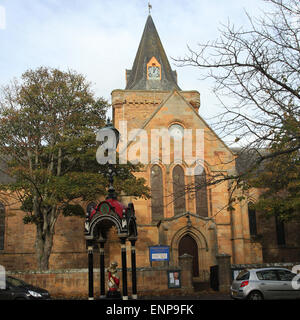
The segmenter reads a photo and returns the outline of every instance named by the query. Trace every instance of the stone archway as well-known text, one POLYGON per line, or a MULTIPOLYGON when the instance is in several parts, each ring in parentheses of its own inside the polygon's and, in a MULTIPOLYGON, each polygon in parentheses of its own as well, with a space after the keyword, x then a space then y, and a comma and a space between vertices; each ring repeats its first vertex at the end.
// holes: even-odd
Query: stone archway
POLYGON ((193 277, 197 277, 199 276, 199 272, 198 253, 198 247, 197 243, 194 238, 190 235, 186 234, 180 239, 178 247, 178 256, 182 256, 184 254, 188 254, 192 256, 193 256, 193 277))
POLYGON ((186 238, 184 237, 189 236, 195 241, 194 246, 197 250, 198 255, 187 252, 189 254, 195 256, 195 260, 198 259, 195 263, 195 269, 198 268, 199 277, 204 278, 205 273, 208 269, 208 260, 210 259, 209 255, 210 253, 207 240, 204 234, 200 231, 200 227, 194 227, 189 225, 179 229, 172 237, 170 249, 171 260, 174 265, 178 265, 179 261, 178 257, 181 255, 179 251, 182 244, 180 245, 181 240, 183 241, 187 241, 191 238, 186 238), (182 239, 187 239, 183 240, 182 239))

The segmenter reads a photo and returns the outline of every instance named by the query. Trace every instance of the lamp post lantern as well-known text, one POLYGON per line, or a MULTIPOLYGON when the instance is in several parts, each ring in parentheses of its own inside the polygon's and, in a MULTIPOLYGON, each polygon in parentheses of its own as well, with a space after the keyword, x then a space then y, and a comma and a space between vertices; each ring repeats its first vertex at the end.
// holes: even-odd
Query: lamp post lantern
MULTIPOLYGON (((102 155, 108 155, 105 159, 108 164, 108 170, 107 174, 109 182, 108 194, 107 199, 115 199, 117 198, 113 184, 114 176, 116 175, 116 171, 114 168, 113 163, 116 159, 116 150, 119 142, 120 136, 119 132, 113 125, 109 117, 105 126, 98 131, 97 137, 98 137, 97 141, 103 141, 100 147, 102 151, 102 155)), ((98 159, 97 157, 97 161, 102 164, 104 164, 103 159, 98 159)))

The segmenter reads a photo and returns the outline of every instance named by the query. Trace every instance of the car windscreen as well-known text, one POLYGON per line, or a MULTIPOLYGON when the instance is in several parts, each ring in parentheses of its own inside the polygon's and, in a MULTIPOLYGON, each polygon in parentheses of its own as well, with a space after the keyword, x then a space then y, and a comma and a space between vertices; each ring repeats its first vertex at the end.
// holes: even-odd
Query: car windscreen
POLYGON ((248 270, 244 270, 240 272, 236 278, 236 280, 249 280, 250 272, 248 270))
POLYGON ((15 278, 9 277, 8 276, 6 280, 9 285, 16 287, 23 287, 27 285, 26 283, 21 280, 15 278))

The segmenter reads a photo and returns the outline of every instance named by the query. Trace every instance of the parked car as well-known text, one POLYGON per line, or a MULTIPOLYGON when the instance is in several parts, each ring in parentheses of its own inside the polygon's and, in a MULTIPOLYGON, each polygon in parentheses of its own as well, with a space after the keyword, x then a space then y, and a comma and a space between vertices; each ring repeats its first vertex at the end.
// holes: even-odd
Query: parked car
POLYGON ((252 300, 273 299, 300 299, 300 288, 299 276, 297 283, 297 289, 293 288, 292 282, 295 278, 296 274, 292 273, 290 270, 282 268, 262 268, 258 269, 250 269, 241 271, 233 281, 231 287, 231 297, 234 299, 248 299, 252 300))
POLYGON ((6 276, 6 286, 4 289, 0 289, 0 300, 27 300, 46 299, 50 299, 50 295, 48 291, 31 285, 23 281, 10 276, 6 276))

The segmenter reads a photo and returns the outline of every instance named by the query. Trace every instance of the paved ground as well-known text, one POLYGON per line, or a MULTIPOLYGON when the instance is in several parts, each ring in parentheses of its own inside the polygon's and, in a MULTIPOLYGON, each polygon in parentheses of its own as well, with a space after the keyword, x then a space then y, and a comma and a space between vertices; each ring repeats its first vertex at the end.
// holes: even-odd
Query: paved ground
POLYGON ((187 296, 168 296, 152 297, 154 296, 148 297, 144 297, 140 299, 142 300, 232 300, 229 294, 227 294, 216 292, 211 293, 211 292, 206 293, 199 292, 199 295, 187 296))
MULTIPOLYGON (((195 294, 191 296, 149 296, 139 297, 138 300, 154 300, 158 301, 173 300, 232 300, 229 294, 227 294, 216 292, 199 292, 199 294, 195 294)), ((56 297, 52 299, 55 300, 84 300, 88 299, 86 297, 78 298, 70 298, 56 297)), ((95 300, 98 300, 97 296, 96 298, 95 296, 95 300)), ((130 296, 128 300, 131 300, 130 296)))

